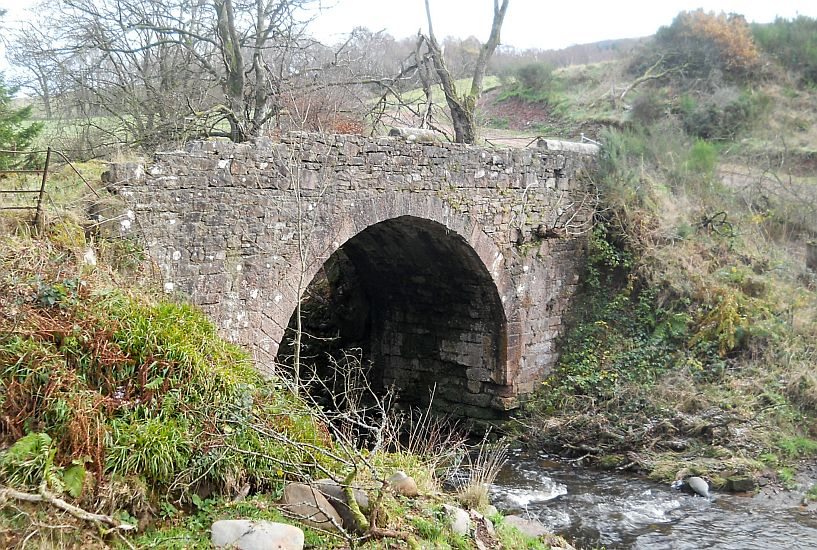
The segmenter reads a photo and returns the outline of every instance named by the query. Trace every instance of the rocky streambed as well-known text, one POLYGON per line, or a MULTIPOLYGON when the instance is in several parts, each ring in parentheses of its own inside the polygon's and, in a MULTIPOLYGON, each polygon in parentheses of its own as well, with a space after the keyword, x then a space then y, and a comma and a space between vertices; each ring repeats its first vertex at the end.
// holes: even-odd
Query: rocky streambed
POLYGON ((812 479, 804 477, 797 480, 800 490, 788 491, 768 486, 756 494, 715 493, 708 499, 672 489, 669 485, 657 483, 634 476, 575 467, 555 461, 542 454, 515 451, 492 487, 492 499, 500 510, 538 520, 555 533, 563 536, 578 547, 598 547, 630 549, 687 549, 712 548, 731 550, 782 548, 817 548, 817 506, 804 502, 804 492, 812 485, 812 479))

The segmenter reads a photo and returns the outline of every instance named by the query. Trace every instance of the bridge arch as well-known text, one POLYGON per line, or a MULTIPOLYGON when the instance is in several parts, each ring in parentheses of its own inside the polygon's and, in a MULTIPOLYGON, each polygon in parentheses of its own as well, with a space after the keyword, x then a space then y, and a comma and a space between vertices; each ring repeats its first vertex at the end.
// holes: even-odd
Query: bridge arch
MULTIPOLYGON (((361 347, 366 359, 373 362, 372 376, 376 386, 397 386, 404 401, 426 404, 431 386, 436 386, 435 405, 468 416, 488 416, 498 389, 507 384, 509 358, 518 357, 518 351, 508 349, 508 325, 516 314, 515 297, 503 293, 511 286, 503 255, 473 217, 457 212, 436 197, 403 197, 388 201, 361 201, 340 212, 316 212, 310 221, 321 238, 312 237, 301 270, 295 269, 287 282, 290 299, 284 309, 291 334, 298 300, 303 300, 302 313, 305 333, 319 336, 312 347, 309 338, 304 338, 305 354, 327 346, 322 338, 333 337, 335 349, 361 347)), ((278 341, 291 341, 287 334, 278 341)), ((284 346, 281 355, 291 351, 284 346)))

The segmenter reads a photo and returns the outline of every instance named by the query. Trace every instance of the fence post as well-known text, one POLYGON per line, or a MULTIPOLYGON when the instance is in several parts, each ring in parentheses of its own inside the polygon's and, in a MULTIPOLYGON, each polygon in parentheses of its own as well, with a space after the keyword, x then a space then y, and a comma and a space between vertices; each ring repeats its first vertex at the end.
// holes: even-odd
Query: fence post
POLYGON ((42 208, 42 204, 44 196, 50 160, 51 151, 51 147, 49 146, 46 151, 46 157, 42 177, 42 179, 37 201, 35 219, 35 228, 37 233, 40 234, 44 227, 44 218, 42 208))

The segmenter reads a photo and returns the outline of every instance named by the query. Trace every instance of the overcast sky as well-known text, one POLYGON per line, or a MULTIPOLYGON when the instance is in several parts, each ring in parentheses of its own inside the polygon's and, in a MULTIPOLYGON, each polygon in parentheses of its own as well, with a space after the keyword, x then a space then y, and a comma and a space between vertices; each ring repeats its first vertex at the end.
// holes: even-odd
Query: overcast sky
MULTIPOLYGON (((653 34, 660 26, 669 24, 679 11, 700 8, 707 10, 741 13, 750 21, 767 22, 778 16, 791 18, 799 14, 817 17, 817 0, 516 0, 511 0, 502 33, 502 43, 520 48, 552 49, 607 39, 637 37, 653 34)), ((425 29, 424 0, 319 0, 325 7, 312 24, 312 33, 326 42, 340 41, 343 35, 359 25, 373 30, 385 30, 397 38, 412 36, 421 28, 425 29)), ((482 40, 486 39, 490 29, 493 0, 430 0, 436 33, 440 38, 450 35, 463 38, 473 35, 482 40)), ((0 7, 7 9, 6 24, 26 19, 26 8, 34 4, 34 0, 0 0, 0 7)))
MULTIPOLYGON (((703 8, 708 11, 742 13, 749 21, 770 22, 777 16, 793 17, 799 14, 817 17, 817 0, 548 0, 511 0, 501 35, 503 44, 524 48, 552 49, 607 39, 637 37, 651 35, 661 26, 669 24, 679 11, 703 8)), ((357 26, 363 26, 373 30, 384 29, 397 38, 415 35, 421 27, 425 30, 424 0, 324 0, 324 5, 336 5, 326 10, 312 25, 313 32, 323 39, 330 39, 357 26)), ((493 0, 430 0, 435 32, 440 38, 449 35, 465 38, 472 35, 484 41, 489 35, 493 0)))

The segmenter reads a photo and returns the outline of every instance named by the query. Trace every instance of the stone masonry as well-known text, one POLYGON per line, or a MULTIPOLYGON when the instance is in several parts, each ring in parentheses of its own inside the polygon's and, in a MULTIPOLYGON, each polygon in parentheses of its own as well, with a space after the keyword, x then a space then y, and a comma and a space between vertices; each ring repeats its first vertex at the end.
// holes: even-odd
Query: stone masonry
POLYGON ((131 209, 121 228, 144 240, 152 257, 160 267, 167 293, 182 293, 205 310, 229 339, 251 346, 260 369, 273 370, 284 332, 304 291, 325 264, 339 258, 353 269, 366 301, 371 360, 379 366, 384 385, 395 384, 403 394, 418 397, 436 384, 435 403, 450 412, 487 418, 518 406, 552 367, 558 355, 553 346, 562 329, 562 316, 577 284, 584 240, 563 228, 566 219, 575 227, 591 216, 585 178, 594 167, 597 151, 594 146, 542 140, 535 149, 493 149, 466 145, 414 143, 398 137, 365 138, 360 136, 293 133, 274 141, 265 138, 244 145, 217 141, 191 143, 185 150, 157 153, 151 165, 113 164, 106 175, 110 189, 122 196, 131 209))

